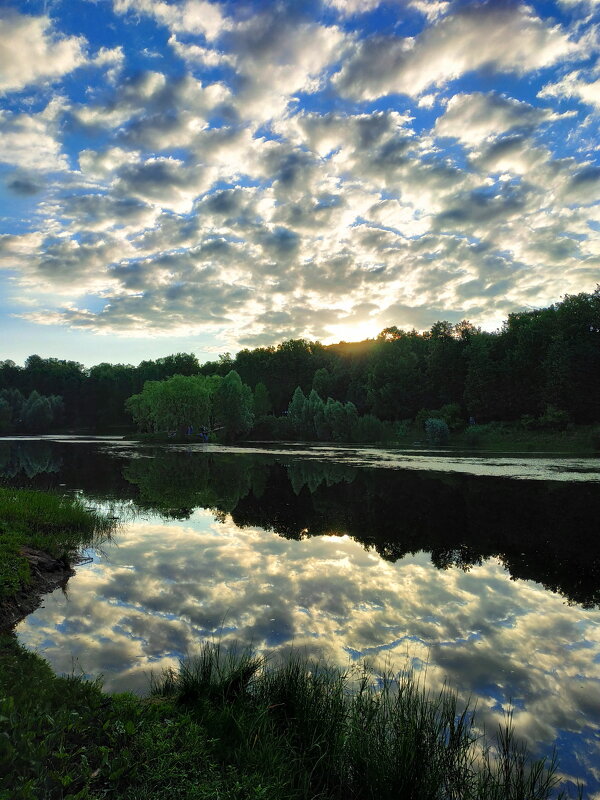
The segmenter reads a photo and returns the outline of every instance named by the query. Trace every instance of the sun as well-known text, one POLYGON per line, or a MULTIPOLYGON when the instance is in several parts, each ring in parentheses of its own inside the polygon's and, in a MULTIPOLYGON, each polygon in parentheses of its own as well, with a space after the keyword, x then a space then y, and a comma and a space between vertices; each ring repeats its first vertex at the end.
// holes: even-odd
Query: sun
POLYGON ((353 323, 330 324, 328 327, 332 334, 323 340, 323 344, 332 344, 341 341, 351 342, 356 341, 362 341, 369 338, 376 338, 382 327, 372 320, 353 323))

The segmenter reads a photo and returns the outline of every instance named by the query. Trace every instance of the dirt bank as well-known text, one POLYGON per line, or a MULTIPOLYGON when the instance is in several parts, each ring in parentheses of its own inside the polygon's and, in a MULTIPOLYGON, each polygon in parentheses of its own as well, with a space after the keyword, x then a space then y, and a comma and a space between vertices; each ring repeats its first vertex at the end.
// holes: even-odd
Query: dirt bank
POLYGON ((9 631, 26 616, 36 610, 41 604, 44 595, 59 587, 64 589, 68 581, 75 573, 71 565, 62 559, 55 559, 47 553, 28 547, 22 547, 20 551, 23 557, 27 559, 30 567, 31 582, 12 597, 0 599, 0 632, 4 633, 9 631))

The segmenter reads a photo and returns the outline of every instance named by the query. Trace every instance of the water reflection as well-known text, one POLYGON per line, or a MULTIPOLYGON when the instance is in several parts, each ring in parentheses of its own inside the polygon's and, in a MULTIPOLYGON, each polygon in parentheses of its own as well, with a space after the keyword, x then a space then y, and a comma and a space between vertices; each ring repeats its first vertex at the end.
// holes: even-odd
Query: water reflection
MULTIPOLYGON (((535 580, 570 601, 588 607, 600 604, 600 541, 597 534, 600 515, 600 486, 593 481, 528 481, 431 470, 365 469, 334 460, 307 459, 296 450, 264 452, 225 448, 208 452, 192 448, 122 447, 111 442, 102 449, 86 444, 51 445, 47 442, 13 442, 0 465, 0 474, 23 484, 23 473, 15 477, 14 464, 28 464, 29 485, 47 488, 61 484, 101 503, 109 500, 129 503, 127 517, 134 511, 158 513, 167 518, 186 520, 196 508, 210 508, 217 514, 230 514, 238 527, 259 527, 292 539, 325 534, 347 534, 391 562, 420 551, 427 551, 438 568, 460 567, 465 570, 497 556, 513 578, 535 580)), ((317 452, 340 450, 320 447, 317 452)))
POLYGON ((41 474, 58 473, 63 463, 62 458, 50 442, 37 442, 34 447, 28 446, 23 443, 18 443, 0 440, 0 475, 6 478, 15 478, 22 475, 29 479, 41 474))
POLYGON ((435 689, 446 679, 477 701, 485 724, 492 726, 512 699, 518 729, 537 747, 549 746, 561 735, 566 741, 561 752, 563 769, 579 775, 592 769, 600 756, 594 723, 600 713, 599 634, 600 612, 565 606, 560 597, 533 583, 511 580, 496 559, 468 571, 435 569, 425 552, 405 557, 394 563, 384 561, 348 537, 321 536, 292 541, 256 528, 239 529, 229 517, 217 522, 208 511, 196 511, 188 521, 136 520, 116 545, 108 547, 105 557, 79 571, 69 588, 68 599, 57 593, 18 630, 25 644, 39 648, 58 671, 69 671, 75 666, 91 673, 103 672, 108 688, 147 690, 149 671, 172 663, 183 654, 193 653, 201 640, 219 633, 227 640, 234 637, 266 651, 296 646, 341 662, 363 656, 403 663, 408 655, 417 668, 428 662, 428 683, 435 689))
POLYGON ((492 726, 511 701, 518 730, 542 750, 557 741, 565 775, 585 777, 593 797, 600 798, 600 745, 596 728, 600 708, 600 546, 597 540, 600 492, 596 482, 528 481, 441 470, 364 469, 346 459, 306 458, 296 451, 254 452, 122 447, 111 443, 103 447, 68 444, 54 446, 55 457, 64 459, 60 471, 5 472, 5 480, 44 487, 65 484, 91 501, 119 503, 136 512, 117 538, 69 583, 67 596, 55 593, 18 628, 22 641, 41 650, 58 671, 103 672, 108 688, 146 690, 149 672, 194 651, 204 638, 218 634, 268 650, 302 647, 339 661, 364 657, 428 667, 428 683, 434 688, 446 680, 477 701, 485 723, 492 726))

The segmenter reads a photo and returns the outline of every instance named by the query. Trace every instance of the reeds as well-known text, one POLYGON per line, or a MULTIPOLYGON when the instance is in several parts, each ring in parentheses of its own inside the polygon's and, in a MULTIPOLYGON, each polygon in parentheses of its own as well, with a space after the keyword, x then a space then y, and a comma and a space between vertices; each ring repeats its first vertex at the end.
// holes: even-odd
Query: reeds
POLYGON ((227 651, 219 644, 206 643, 199 657, 182 663, 178 671, 170 670, 153 687, 153 694, 166 696, 196 713, 218 739, 223 758, 243 770, 251 768, 271 775, 270 785, 286 785, 289 798, 371 798, 381 800, 541 800, 555 796, 558 783, 555 759, 532 760, 525 747, 516 741, 510 714, 494 741, 476 732, 473 709, 458 707, 456 694, 447 687, 437 694, 428 692, 413 673, 378 675, 367 668, 343 670, 294 655, 276 665, 243 649, 227 651))

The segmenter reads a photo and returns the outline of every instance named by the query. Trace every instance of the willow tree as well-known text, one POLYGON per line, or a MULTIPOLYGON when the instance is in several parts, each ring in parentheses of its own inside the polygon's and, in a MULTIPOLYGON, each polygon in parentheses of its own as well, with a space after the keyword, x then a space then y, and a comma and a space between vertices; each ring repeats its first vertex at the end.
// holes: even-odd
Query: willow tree
POLYGON ((253 409, 254 401, 252 391, 249 386, 243 384, 237 371, 231 370, 221 381, 215 393, 215 418, 222 427, 224 432, 224 438, 230 440, 247 433, 252 427, 254 423, 254 413, 253 409))
POLYGON ((162 381, 147 381, 141 393, 131 396, 126 402, 126 407, 141 430, 149 432, 158 432, 175 431, 183 434, 191 427, 197 431, 201 428, 211 429, 214 419, 213 399, 222 380, 219 376, 208 377, 200 375, 187 376, 177 375, 162 381))

